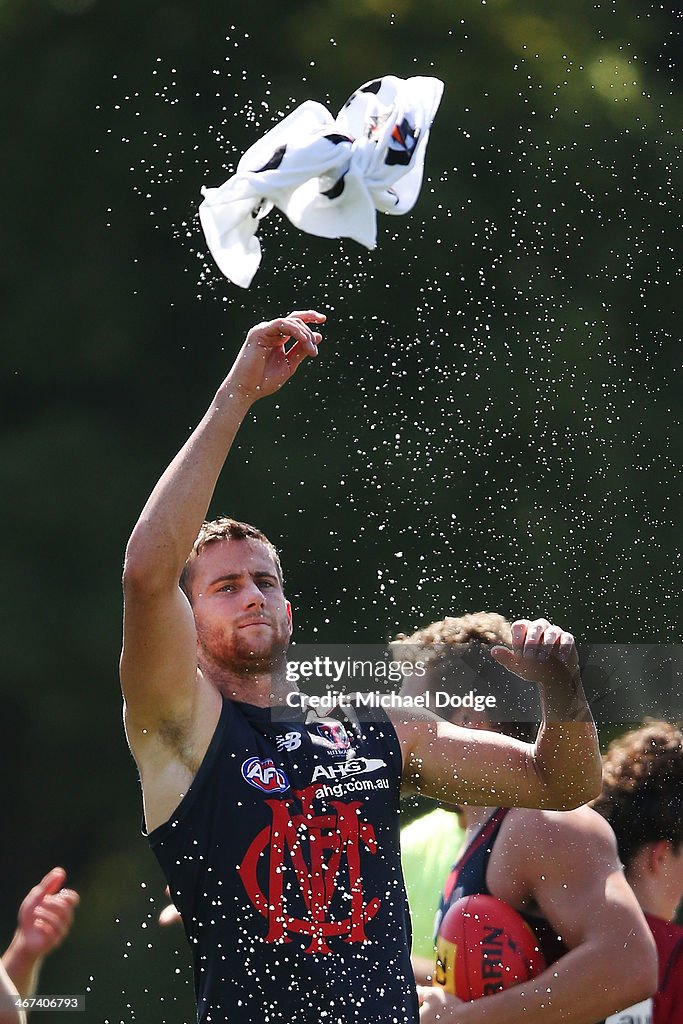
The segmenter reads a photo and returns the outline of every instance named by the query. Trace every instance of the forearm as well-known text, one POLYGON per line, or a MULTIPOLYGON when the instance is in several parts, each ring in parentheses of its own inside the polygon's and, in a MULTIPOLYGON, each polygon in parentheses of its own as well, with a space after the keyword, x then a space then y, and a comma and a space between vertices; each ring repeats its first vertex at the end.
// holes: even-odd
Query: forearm
POLYGON ((647 964, 642 971, 637 960, 624 951, 623 944, 610 951, 586 943, 568 953, 534 979, 493 995, 458 1005, 449 1024, 520 1024, 593 1024, 627 1005, 640 1001, 650 994, 647 976, 647 964))
POLYGON ((176 584, 206 514, 220 473, 240 426, 252 402, 231 380, 230 375, 220 387, 203 419, 161 477, 145 506, 127 546, 125 575, 134 576, 139 572, 152 586, 159 576, 176 584))
POLYGON ((597 733, 578 673, 568 687, 544 686, 540 688, 542 720, 535 746, 535 766, 545 781, 552 787, 557 809, 567 809, 587 802, 599 793, 602 779, 601 760, 597 733))
POLYGON ((531 766, 527 763, 525 771, 533 770, 540 786, 529 780, 531 788, 539 794, 539 801, 532 805, 542 808, 563 810, 576 807, 598 795, 601 785, 601 765, 597 735, 581 682, 579 661, 573 635, 544 619, 531 620, 519 619, 512 624, 512 650, 499 644, 490 650, 495 661, 523 679, 538 686, 541 701, 542 723, 533 752, 531 766))
POLYGON ((0 1024, 26 1024, 26 1013, 15 1007, 14 1001, 20 994, 8 974, 4 965, 4 957, 0 962, 0 1024))
POLYGON ((34 994, 36 990, 38 977, 43 958, 36 955, 26 948, 18 932, 2 957, 2 964, 21 997, 25 999, 34 994))
POLYGON ((326 320, 325 315, 311 310, 292 313, 288 316, 259 324, 250 330, 230 372, 218 391, 204 418, 160 479, 145 507, 128 543, 123 584, 152 595, 176 583, 205 517, 221 470, 239 428, 249 408, 258 398, 274 393, 289 380, 303 360, 310 356, 317 356, 321 334, 307 325, 319 326, 326 320), (284 348, 291 339, 292 346, 284 348))
POLYGON ((431 985, 434 973, 434 961, 424 957, 412 955, 411 960, 416 983, 419 986, 431 985))

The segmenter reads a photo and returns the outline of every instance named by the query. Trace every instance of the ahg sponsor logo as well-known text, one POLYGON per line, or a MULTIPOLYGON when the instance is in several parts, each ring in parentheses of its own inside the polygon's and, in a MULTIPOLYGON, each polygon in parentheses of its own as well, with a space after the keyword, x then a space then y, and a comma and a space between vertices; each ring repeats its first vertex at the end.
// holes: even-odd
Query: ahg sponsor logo
POLYGON ((352 776, 373 772, 386 767, 386 763, 381 759, 374 759, 362 757, 331 765, 317 765, 314 770, 311 782, 316 783, 322 780, 329 781, 335 781, 352 776))

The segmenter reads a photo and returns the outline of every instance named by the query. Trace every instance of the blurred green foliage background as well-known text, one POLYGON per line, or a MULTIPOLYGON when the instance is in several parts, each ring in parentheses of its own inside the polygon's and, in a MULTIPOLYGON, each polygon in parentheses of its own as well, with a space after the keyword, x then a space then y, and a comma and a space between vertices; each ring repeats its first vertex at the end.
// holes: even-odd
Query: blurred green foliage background
POLYGON ((119 575, 126 538, 156 478, 198 420, 251 323, 301 306, 329 312, 324 354, 246 423, 212 509, 256 522, 281 548, 300 641, 376 642, 447 613, 486 608, 512 615, 543 612, 592 642, 675 642, 679 635, 678 519, 680 451, 681 38, 677 8, 628 0, 552 5, 531 0, 371 0, 199 5, 175 0, 5 0, 0 9, 3 210, 2 477, 3 620, 2 729, 6 798, 0 862, 3 891, 0 942, 9 941, 18 900, 51 865, 64 863, 83 900, 73 937, 45 968, 41 989, 49 993, 88 992, 87 1021, 191 1021, 193 1012, 184 939, 154 923, 164 897, 161 876, 140 834, 139 787, 122 733, 116 667, 120 634, 119 575), (380 218, 378 250, 304 236, 274 213, 262 227, 263 264, 248 293, 223 280, 207 256, 196 217, 200 186, 223 182, 243 151, 295 104, 313 97, 336 111, 358 84, 384 73, 437 75, 445 81, 418 205, 408 218, 380 218))

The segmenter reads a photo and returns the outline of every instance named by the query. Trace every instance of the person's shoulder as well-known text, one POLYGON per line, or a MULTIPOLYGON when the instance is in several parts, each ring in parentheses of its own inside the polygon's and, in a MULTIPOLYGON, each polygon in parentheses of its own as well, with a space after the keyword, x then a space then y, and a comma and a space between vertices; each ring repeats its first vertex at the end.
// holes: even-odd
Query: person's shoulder
POLYGON ((613 831, 605 819, 591 808, 585 805, 574 809, 563 811, 542 809, 510 808, 506 817, 506 829, 508 835, 521 842, 526 848, 535 843, 541 848, 565 849, 570 850, 590 840, 592 848, 611 853, 616 853, 616 842, 613 831))
POLYGON ((552 899, 572 881, 572 892, 587 890, 593 886, 604 886, 607 875, 620 870, 615 837, 603 819, 586 806, 567 811, 515 808, 509 810, 505 816, 489 867, 489 884, 493 893, 514 903, 511 894, 523 902, 539 904, 541 893, 553 894, 552 899))

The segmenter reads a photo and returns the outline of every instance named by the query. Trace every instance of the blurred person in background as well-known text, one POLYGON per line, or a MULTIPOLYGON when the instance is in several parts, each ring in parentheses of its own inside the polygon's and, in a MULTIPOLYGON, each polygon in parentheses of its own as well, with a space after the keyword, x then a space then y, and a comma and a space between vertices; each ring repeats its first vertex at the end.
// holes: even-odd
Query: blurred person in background
MULTIPOLYGON (((602 793, 592 806, 612 825, 627 879, 639 902, 655 940, 659 956, 659 984, 653 999, 652 1024, 683 1024, 683 927, 673 921, 683 897, 683 733, 680 727, 663 721, 647 720, 642 726, 619 737, 611 743, 604 759, 604 777, 602 793)), ((634 1007, 630 1012, 615 1017, 613 1022, 647 1020, 647 1010, 634 1007)))
POLYGON ((431 984, 435 965, 434 928, 439 888, 448 875, 465 838, 466 824, 461 807, 440 805, 421 814, 401 829, 401 861, 411 915, 412 933, 411 960, 418 985, 431 984))
MULTIPOLYGON (((431 813, 409 826, 418 836, 403 863, 408 894, 419 890, 421 900, 430 884, 435 915, 433 937, 447 909, 464 896, 482 892, 502 900, 518 911, 532 928, 548 967, 531 982, 467 1003, 436 986, 421 988, 420 1024, 466 1024, 501 1020, 509 1024, 596 1024, 618 1008, 650 996, 656 985, 656 953, 648 927, 621 869, 613 833, 596 812, 586 806, 567 811, 462 805, 449 811, 455 821, 459 813, 466 827, 464 850, 458 859, 458 845, 451 850, 451 871, 426 879, 430 848, 442 841, 442 829, 431 813)), ((510 644, 511 624, 499 614, 480 612, 434 622, 410 636, 400 635, 392 645, 392 658, 427 664, 425 676, 410 675, 400 690, 404 697, 430 693, 430 706, 435 707, 437 693, 461 696, 473 690, 481 696, 496 695, 496 707, 486 714, 462 707, 441 712, 454 722, 469 728, 494 730, 526 741, 535 734, 537 709, 530 707, 531 688, 520 689, 513 678, 502 672, 489 653, 498 644, 510 644)), ((432 980, 434 956, 430 961, 423 958, 414 963, 418 982, 432 980)))
POLYGON ((76 891, 64 887, 66 873, 62 867, 55 867, 26 895, 19 908, 17 927, 9 946, 1 958, 0 985, 0 997, 1 1001, 0 1024, 14 1024, 23 1019, 24 1010, 14 1012, 6 1001, 8 996, 22 1000, 30 999, 36 992, 39 974, 45 958, 57 948, 68 935, 73 923, 75 909, 80 901, 76 891))

